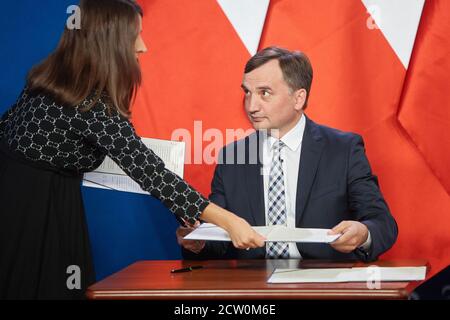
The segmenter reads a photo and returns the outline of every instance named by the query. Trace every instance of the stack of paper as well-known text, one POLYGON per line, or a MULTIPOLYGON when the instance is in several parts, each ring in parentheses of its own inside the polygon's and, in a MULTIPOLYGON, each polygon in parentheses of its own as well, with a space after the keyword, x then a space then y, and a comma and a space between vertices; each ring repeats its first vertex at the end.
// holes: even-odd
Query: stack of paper
MULTIPOLYGON (((272 226, 256 226, 252 228, 266 238, 266 242, 293 242, 316 243, 331 243, 341 236, 339 235, 327 235, 329 229, 296 228, 290 228, 278 225, 272 226)), ((231 241, 231 240, 227 232, 223 229, 213 224, 205 223, 183 238, 187 240, 202 240, 225 241, 231 241)))
POLYGON ((276 269, 269 279, 267 283, 326 283, 349 282, 385 281, 417 281, 424 280, 426 275, 426 267, 383 267, 371 266, 373 267, 343 268, 317 269, 276 269))
MULTIPOLYGON (((100 188, 119 191, 131 192, 135 193, 148 194, 148 192, 142 190, 138 183, 132 180, 113 160, 108 157, 106 157, 102 164, 95 170, 84 174, 83 182, 83 186, 100 188)), ((142 142, 164 161, 165 167, 181 177, 183 177, 185 152, 185 142, 164 140, 149 138, 141 138, 142 142)))

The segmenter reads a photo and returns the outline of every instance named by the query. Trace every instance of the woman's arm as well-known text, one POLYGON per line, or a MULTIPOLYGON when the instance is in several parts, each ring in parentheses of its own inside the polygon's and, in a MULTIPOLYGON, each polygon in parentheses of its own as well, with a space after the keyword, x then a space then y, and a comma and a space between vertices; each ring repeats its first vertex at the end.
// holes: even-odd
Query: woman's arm
POLYGON ((80 116, 84 119, 85 128, 77 132, 106 154, 121 167, 124 172, 140 185, 142 189, 147 191, 159 200, 182 221, 193 224, 200 219, 213 223, 223 228, 229 233, 234 245, 240 248, 263 246, 263 238, 250 227, 247 222, 228 211, 211 203, 181 178, 166 168, 163 161, 151 150, 147 148, 135 132, 134 128, 128 120, 116 112, 108 113, 106 104, 101 101, 90 110, 85 112, 80 112, 80 116))

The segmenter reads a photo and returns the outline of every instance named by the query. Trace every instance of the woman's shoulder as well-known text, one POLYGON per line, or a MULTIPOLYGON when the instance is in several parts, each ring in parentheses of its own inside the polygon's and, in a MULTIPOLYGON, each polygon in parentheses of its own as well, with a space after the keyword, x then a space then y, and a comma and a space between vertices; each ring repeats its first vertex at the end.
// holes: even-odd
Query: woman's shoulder
POLYGON ((90 95, 74 108, 84 117, 106 118, 111 119, 117 121, 126 121, 127 119, 121 115, 117 109, 113 104, 106 93, 102 93, 99 95, 94 94, 90 95))
POLYGON ((109 96, 105 93, 92 92, 76 105, 68 105, 61 102, 52 94, 49 93, 42 90, 33 90, 27 84, 23 89, 23 91, 18 100, 24 103, 31 103, 33 108, 46 109, 49 114, 56 115, 66 121, 70 121, 75 118, 77 122, 84 121, 89 123, 106 121, 121 122, 128 122, 128 119, 122 116, 110 101, 109 96))

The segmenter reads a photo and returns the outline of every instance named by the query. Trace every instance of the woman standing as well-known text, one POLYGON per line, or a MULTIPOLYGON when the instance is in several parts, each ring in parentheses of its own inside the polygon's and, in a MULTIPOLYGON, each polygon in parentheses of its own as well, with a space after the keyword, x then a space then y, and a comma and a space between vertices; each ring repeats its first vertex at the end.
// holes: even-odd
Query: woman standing
POLYGON ((263 246, 263 240, 244 220, 211 203, 179 177, 165 168, 163 161, 143 144, 129 121, 129 107, 142 78, 137 57, 147 49, 140 35, 142 20, 142 9, 133 0, 81 0, 81 30, 64 30, 57 50, 30 71, 25 88, 14 105, 2 116, 0 123, 0 299, 62 299, 83 298, 85 289, 95 281, 80 186, 83 173, 96 169, 107 154, 133 179, 145 190, 161 201, 182 221, 193 224, 199 219, 220 225, 229 232, 235 246, 241 248, 263 246), (73 264, 81 268, 82 290, 69 290, 66 284, 67 268, 73 264))

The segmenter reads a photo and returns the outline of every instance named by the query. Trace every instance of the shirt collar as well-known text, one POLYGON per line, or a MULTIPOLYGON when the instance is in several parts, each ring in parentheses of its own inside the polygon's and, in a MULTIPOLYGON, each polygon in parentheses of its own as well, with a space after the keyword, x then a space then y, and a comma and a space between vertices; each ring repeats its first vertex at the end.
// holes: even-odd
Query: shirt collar
MULTIPOLYGON (((281 140, 290 150, 295 151, 298 149, 302 142, 306 122, 304 114, 302 114, 301 117, 295 126, 281 138, 281 140)), ((273 145, 273 144, 276 140, 276 138, 269 136, 268 139, 268 145, 270 151, 273 145)))

